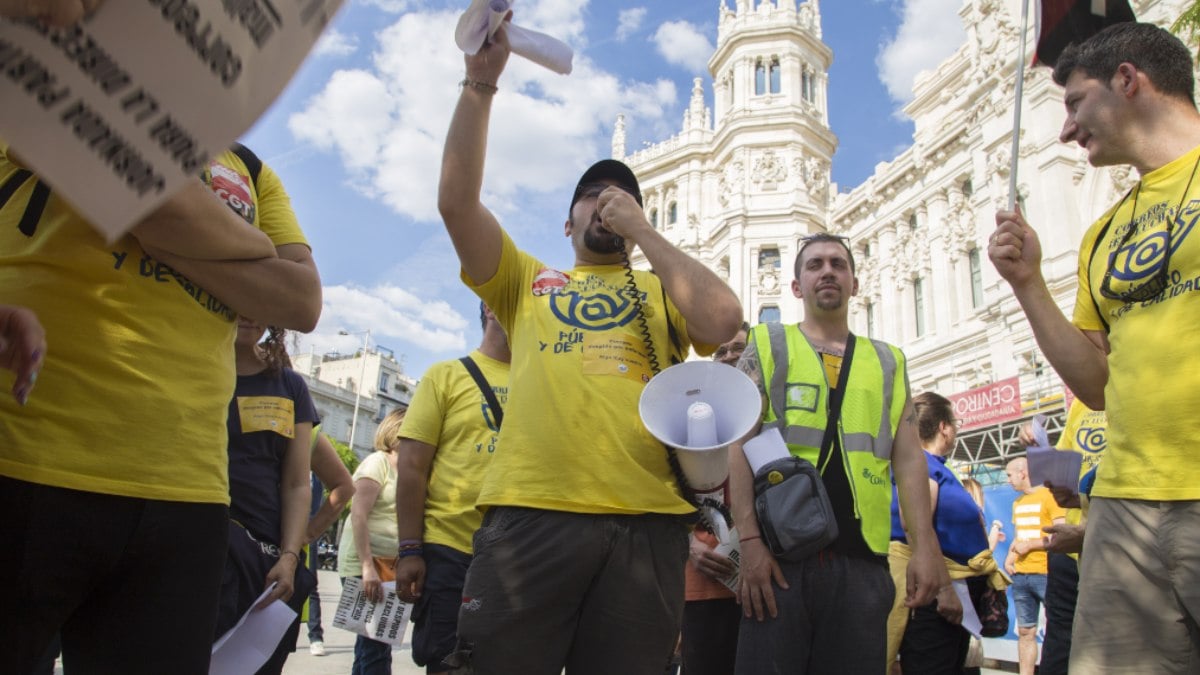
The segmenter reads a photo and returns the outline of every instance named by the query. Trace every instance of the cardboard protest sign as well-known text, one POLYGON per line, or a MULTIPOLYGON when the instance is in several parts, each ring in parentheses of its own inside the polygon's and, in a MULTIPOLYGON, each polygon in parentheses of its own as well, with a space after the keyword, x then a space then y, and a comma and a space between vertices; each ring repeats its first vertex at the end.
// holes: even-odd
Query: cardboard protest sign
POLYGON ((94 15, 75 26, 51 29, 35 21, 0 20, 0 99, 6 103, 0 118, 0 134, 13 152, 111 241, 168 197, 250 127, 284 87, 343 0, 148 0, 105 2, 94 15))

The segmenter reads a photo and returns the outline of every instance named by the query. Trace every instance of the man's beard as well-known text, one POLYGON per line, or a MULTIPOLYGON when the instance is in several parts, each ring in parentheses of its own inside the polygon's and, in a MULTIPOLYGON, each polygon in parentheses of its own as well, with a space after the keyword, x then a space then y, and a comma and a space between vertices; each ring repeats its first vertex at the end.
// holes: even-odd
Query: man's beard
POLYGON ((843 304, 843 299, 840 291, 835 297, 824 297, 818 293, 816 302, 816 306, 823 311, 832 311, 840 309, 843 304))
POLYGON ((584 238, 583 242, 586 248, 595 253, 602 254, 613 254, 624 250, 624 239, 613 233, 594 228, 590 228, 584 232, 584 238))

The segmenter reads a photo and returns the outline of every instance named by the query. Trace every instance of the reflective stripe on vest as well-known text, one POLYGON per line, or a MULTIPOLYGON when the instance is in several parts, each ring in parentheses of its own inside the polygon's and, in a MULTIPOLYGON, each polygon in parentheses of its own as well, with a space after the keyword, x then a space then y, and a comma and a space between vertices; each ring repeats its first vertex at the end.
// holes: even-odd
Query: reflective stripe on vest
MULTIPOLYGON (((856 350, 850 366, 850 377, 838 431, 844 453, 844 463, 854 497, 856 513, 862 523, 864 539, 875 553, 885 554, 890 534, 890 458, 894 436, 908 393, 907 376, 897 382, 897 371, 903 372, 902 353, 885 343, 857 337, 856 350)), ((763 426, 778 428, 793 454, 816 463, 825 431, 830 387, 822 359, 796 326, 770 323, 754 327, 754 340, 770 402, 763 426), (789 377, 795 400, 789 403, 789 377), (794 349, 808 351, 789 355, 789 344, 794 349)))

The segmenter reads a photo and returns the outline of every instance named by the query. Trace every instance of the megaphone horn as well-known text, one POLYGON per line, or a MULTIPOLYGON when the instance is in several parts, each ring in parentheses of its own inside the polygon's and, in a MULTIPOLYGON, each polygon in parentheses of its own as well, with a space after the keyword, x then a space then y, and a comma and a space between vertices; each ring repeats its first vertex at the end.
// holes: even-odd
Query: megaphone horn
POLYGON ((651 379, 642 392, 639 403, 639 414, 647 430, 660 441, 679 450, 678 458, 685 477, 695 491, 712 490, 721 486, 728 477, 727 447, 733 442, 744 436, 755 426, 761 414, 761 397, 753 381, 738 369, 721 363, 692 361, 667 368, 651 379))

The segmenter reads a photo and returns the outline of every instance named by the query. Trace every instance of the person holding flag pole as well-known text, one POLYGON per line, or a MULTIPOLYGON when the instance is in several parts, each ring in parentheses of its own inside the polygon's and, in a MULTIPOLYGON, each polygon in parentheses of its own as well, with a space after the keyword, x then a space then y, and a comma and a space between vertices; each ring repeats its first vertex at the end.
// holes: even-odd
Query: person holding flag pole
MULTIPOLYGON (((1191 237, 1200 213, 1200 116, 1195 103, 1191 53, 1181 41, 1158 26, 1127 21, 1106 27, 1090 38, 1068 45, 1056 59, 1046 59, 1039 44, 1039 61, 1053 63, 1055 81, 1065 87, 1066 118, 1059 140, 1080 144, 1093 166, 1131 165, 1141 180, 1088 230, 1079 249, 1079 291, 1070 321, 1057 305, 1042 276, 1039 237, 1017 209, 1000 210, 989 243, 989 257, 1025 311, 1041 350, 1074 393, 1091 408, 1106 411, 1109 419, 1107 457, 1098 470, 1080 564, 1080 587, 1072 640, 1070 673, 1191 673, 1200 665, 1200 636, 1194 628, 1200 615, 1200 484, 1177 480, 1193 467, 1193 440, 1200 432, 1200 421, 1192 412, 1200 402, 1200 391, 1178 372, 1200 345, 1200 237, 1191 237)), ((1098 25, 1122 15, 1113 3, 1078 2, 1055 3, 1062 16, 1077 17, 1088 11, 1098 25)), ((1043 39, 1056 34, 1044 22, 1043 39)))

